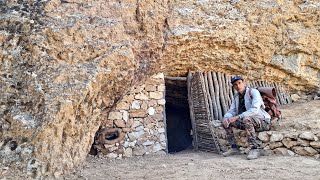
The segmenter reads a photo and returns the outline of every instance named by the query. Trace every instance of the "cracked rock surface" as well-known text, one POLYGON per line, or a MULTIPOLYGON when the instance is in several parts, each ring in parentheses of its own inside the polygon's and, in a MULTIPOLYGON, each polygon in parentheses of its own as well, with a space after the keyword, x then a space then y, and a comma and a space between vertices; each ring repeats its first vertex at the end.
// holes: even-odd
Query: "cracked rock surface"
POLYGON ((101 114, 110 112, 122 98, 134 86, 142 83, 150 76, 160 72, 172 76, 182 76, 188 71, 209 70, 223 72, 229 74, 242 74, 249 79, 261 79, 283 83, 295 91, 314 92, 320 89, 320 38, 319 33, 320 3, 314 0, 306 1, 231 1, 227 0, 209 1, 204 0, 192 1, 173 1, 159 0, 151 1, 113 0, 104 2, 100 1, 50 0, 11 0, 0 2, 0 157, 2 165, 21 171, 27 175, 36 178, 47 176, 58 176, 82 164, 92 145, 95 133, 100 125, 99 118, 101 114))

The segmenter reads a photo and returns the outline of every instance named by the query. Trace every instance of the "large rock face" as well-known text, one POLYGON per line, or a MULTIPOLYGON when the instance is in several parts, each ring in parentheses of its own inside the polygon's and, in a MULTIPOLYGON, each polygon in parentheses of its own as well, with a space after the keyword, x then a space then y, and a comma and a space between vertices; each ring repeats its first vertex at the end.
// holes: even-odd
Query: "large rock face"
POLYGON ((234 0, 208 1, 204 0, 194 1, 168 1, 164 0, 150 1, 82 1, 68 0, 28 1, 0 1, 0 87, 0 158, 2 166, 9 166, 13 169, 17 168, 34 177, 44 176, 53 174, 57 176, 66 171, 81 164, 84 160, 94 139, 94 135, 100 125, 99 117, 103 114, 108 113, 131 88, 151 75, 160 72, 170 75, 183 75, 189 70, 213 70, 233 74, 243 74, 250 79, 260 78, 285 83, 294 90, 313 91, 319 89, 320 75, 320 38, 319 33, 320 3, 316 1, 250 1, 234 0))

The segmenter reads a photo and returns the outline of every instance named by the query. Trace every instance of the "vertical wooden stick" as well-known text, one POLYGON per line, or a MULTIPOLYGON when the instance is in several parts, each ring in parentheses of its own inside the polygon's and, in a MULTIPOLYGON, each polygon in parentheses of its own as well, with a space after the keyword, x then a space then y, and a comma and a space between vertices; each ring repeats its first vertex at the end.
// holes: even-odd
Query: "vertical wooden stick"
POLYGON ((213 84, 211 72, 208 72, 208 79, 209 87, 209 91, 211 95, 212 102, 214 113, 214 119, 217 119, 215 120, 219 119, 218 107, 216 106, 218 106, 217 103, 215 92, 213 84))
POLYGON ((227 111, 227 108, 225 100, 225 97, 223 89, 222 75, 221 72, 219 72, 217 73, 218 79, 218 83, 220 91, 220 99, 222 106, 223 113, 224 115, 227 111))
POLYGON ((210 121, 213 121, 214 119, 214 115, 212 103, 212 100, 210 96, 209 89, 208 80, 208 76, 206 72, 204 72, 202 76, 203 76, 204 82, 206 92, 207 93, 203 94, 209 98, 205 98, 208 100, 208 105, 210 113, 210 118, 209 116, 210 121))
POLYGON ((223 114, 221 105, 220 100, 220 93, 218 83, 219 85, 216 72, 212 72, 213 82, 214 87, 215 91, 215 92, 217 103, 219 118, 221 121, 223 118, 223 114))
POLYGON ((192 76, 191 72, 189 72, 187 78, 188 97, 189 106, 190 112, 190 118, 192 123, 193 139, 194 142, 193 143, 194 148, 197 152, 198 148, 198 142, 196 133, 197 133, 196 129, 196 125, 195 121, 194 112, 193 102, 192 95, 192 90, 191 86, 192 76))

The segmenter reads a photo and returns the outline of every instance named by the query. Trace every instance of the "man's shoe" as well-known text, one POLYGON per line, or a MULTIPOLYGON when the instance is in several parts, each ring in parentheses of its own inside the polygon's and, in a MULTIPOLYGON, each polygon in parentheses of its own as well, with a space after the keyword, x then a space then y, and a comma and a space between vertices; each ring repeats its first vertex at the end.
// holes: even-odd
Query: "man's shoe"
POLYGON ((239 149, 237 148, 232 148, 227 151, 221 154, 225 157, 235 155, 239 155, 240 153, 239 149))
POLYGON ((258 149, 251 149, 247 157, 248 160, 256 159, 260 157, 261 155, 260 150, 258 149))

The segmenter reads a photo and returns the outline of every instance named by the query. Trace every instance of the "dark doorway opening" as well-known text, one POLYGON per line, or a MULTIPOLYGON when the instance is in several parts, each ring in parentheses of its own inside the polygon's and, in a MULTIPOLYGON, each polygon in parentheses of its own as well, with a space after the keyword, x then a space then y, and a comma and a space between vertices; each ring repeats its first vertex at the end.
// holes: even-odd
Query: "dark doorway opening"
POLYGON ((166 103, 165 107, 166 117, 167 135, 168 145, 168 152, 171 153, 178 152, 187 149, 192 148, 192 136, 191 132, 192 128, 189 109, 188 98, 187 83, 186 78, 171 78, 165 78, 166 94, 166 103))

